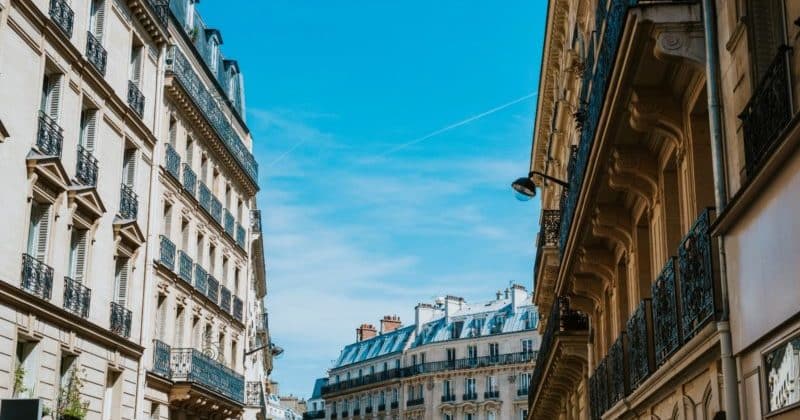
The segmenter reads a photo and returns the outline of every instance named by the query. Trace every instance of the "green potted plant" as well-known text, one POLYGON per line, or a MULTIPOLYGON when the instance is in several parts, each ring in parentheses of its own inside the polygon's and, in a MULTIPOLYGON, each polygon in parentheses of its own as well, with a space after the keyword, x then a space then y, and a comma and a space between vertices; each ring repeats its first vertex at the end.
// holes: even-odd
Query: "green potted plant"
POLYGON ((20 364, 16 368, 14 372, 13 395, 18 398, 21 394, 27 393, 27 389, 24 385, 24 379, 26 372, 25 368, 20 364))
POLYGON ((70 372, 68 381, 60 390, 58 406, 57 412, 59 420, 82 420, 86 418, 89 403, 85 402, 80 399, 83 386, 83 379, 79 371, 75 367, 70 372))

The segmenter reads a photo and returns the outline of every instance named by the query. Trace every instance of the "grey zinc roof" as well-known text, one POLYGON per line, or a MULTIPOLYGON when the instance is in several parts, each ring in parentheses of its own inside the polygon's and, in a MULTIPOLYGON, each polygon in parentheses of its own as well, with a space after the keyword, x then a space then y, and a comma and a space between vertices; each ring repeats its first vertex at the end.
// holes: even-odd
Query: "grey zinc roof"
POLYGON ((412 347, 417 347, 436 342, 498 334, 517 332, 536 328, 538 323, 538 312, 533 305, 519 307, 516 311, 512 311, 511 305, 508 304, 499 308, 494 307, 487 311, 480 311, 476 308, 468 308, 464 311, 460 311, 449 318, 441 318, 430 322, 424 325, 420 333, 413 342, 412 347), (530 317, 531 323, 527 324, 530 317))
POLYGON ((343 349, 339 358, 332 368, 336 368, 372 359, 401 351, 405 346, 414 331, 414 325, 406 327, 400 328, 390 333, 379 335, 373 338, 348 345, 343 349))
POLYGON ((312 394, 311 399, 318 399, 322 398, 322 387, 328 383, 328 378, 319 378, 315 380, 314 388, 312 394))

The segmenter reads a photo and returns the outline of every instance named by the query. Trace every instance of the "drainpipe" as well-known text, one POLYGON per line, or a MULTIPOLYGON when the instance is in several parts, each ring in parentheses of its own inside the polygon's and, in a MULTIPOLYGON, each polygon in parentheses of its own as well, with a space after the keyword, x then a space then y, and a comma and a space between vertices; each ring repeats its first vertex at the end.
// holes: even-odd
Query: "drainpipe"
MULTIPOLYGON (((712 157, 716 211, 721 213, 727 205, 727 196, 725 176, 723 144, 722 117, 719 89, 719 77, 720 71, 718 41, 716 27, 716 12, 713 0, 702 0, 705 41, 706 65, 709 125, 712 148, 712 157)), ((727 420, 740 420, 740 410, 736 364, 732 351, 732 341, 729 320, 730 311, 729 304, 724 234, 717 237, 720 268, 719 272, 722 302, 722 317, 717 323, 717 328, 720 334, 720 343, 724 407, 727 420)))

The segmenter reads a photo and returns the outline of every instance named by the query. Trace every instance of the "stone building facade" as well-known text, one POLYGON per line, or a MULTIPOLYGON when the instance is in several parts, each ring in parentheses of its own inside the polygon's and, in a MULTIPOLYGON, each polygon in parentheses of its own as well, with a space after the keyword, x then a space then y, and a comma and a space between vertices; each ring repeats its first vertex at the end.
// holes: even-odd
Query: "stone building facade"
POLYGON ((308 418, 344 419, 420 419, 432 420, 525 419, 527 415, 527 394, 534 360, 540 343, 537 332, 538 313, 530 303, 531 295, 521 286, 515 285, 504 292, 498 292, 496 299, 485 303, 468 304, 463 298, 448 296, 432 304, 421 303, 415 309, 415 324, 403 327, 398 317, 388 316, 381 321, 380 331, 369 324, 362 325, 357 331, 358 342, 345 346, 321 390, 325 410, 306 413, 308 418))
POLYGON ((529 175, 541 191, 542 215, 534 277, 536 303, 541 310, 542 343, 529 397, 529 419, 727 419, 797 418, 800 409, 793 384, 800 380, 796 364, 799 306, 796 299, 798 263, 798 224, 792 221, 800 206, 797 101, 800 96, 800 57, 797 53, 800 30, 800 3, 793 1, 732 0, 722 1, 550 0, 529 175))
POLYGON ((263 297, 267 293, 259 213, 255 205, 258 188, 257 164, 251 153, 252 140, 244 119, 244 87, 237 63, 222 56, 220 32, 206 26, 195 9, 197 0, 0 0, 0 126, 0 159, 3 163, 5 205, 0 212, 6 239, 0 259, 0 397, 36 397, 56 413, 62 392, 76 375, 84 380, 80 400, 88 404, 87 419, 239 418, 245 412, 247 381, 264 383, 271 368, 271 353, 248 352, 255 348, 270 349, 263 297))

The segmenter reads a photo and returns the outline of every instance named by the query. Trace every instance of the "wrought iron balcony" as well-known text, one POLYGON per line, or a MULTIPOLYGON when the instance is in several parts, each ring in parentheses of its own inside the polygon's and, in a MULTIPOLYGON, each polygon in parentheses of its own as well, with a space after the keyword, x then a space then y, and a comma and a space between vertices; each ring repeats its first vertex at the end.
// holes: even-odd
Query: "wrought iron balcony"
POLYGON ((258 166, 255 159, 231 125, 214 98, 205 87, 201 79, 192 69, 193 67, 187 58, 173 45, 169 50, 167 56, 167 72, 173 74, 177 80, 215 131, 230 154, 235 158, 239 165, 253 182, 257 184, 258 176, 258 166))
POLYGON ((446 395, 442 395, 441 400, 441 402, 445 403, 448 402, 452 402, 456 401, 457 398, 455 394, 450 394, 446 395))
POLYGON ((680 346, 680 339, 677 306, 677 300, 675 270, 675 258, 670 258, 652 287, 653 328, 656 366, 662 365, 680 346))
POLYGON ((609 349, 607 356, 608 372, 608 383, 609 395, 608 402, 610 407, 627 395, 629 389, 626 380, 625 369, 626 369, 624 348, 623 347, 625 336, 623 332, 615 341, 609 349))
POLYGON ((260 382, 256 381, 248 381, 246 384, 246 405, 251 406, 260 406, 261 400, 261 391, 260 382))
POLYGON ((592 420, 600 420, 602 416, 610 407, 609 403, 607 359, 603 359, 597 366, 595 370, 589 379, 590 416, 592 420))
POLYGON ((424 404, 424 398, 419 398, 415 399, 411 399, 407 401, 407 407, 419 406, 420 405, 424 404))
POLYGON ((331 419, 333 420, 338 418, 338 414, 335 412, 334 411, 331 415, 331 419))
POLYGON ((212 276, 208 276, 207 282, 208 286, 207 292, 206 296, 213 302, 218 305, 219 297, 219 283, 216 278, 212 276))
POLYGON ((132 312, 116 302, 111 302, 110 323, 110 331, 126 338, 130 338, 132 319, 132 312))
POLYGON ((488 391, 484 392, 484 399, 498 399, 499 397, 499 390, 495 390, 493 391, 488 391))
POLYGON ((86 58, 99 73, 105 76, 107 60, 107 53, 101 43, 92 32, 87 32, 86 58))
POLYGON ((138 86, 132 81, 128 81, 128 93, 127 98, 128 104, 135 113, 141 118, 142 118, 144 114, 145 98, 143 94, 140 90, 138 86))
POLYGON ((713 318, 715 311, 714 280, 714 260, 711 233, 710 235, 711 210, 705 210, 695 222, 689 232, 683 239, 678 250, 678 257, 681 287, 681 324, 684 341, 688 341, 709 321, 713 318))
POLYGON ((164 235, 160 235, 160 252, 159 263, 160 263, 171 271, 174 271, 175 265, 176 246, 169 238, 164 235))
POLYGON ((255 209, 250 211, 251 231, 255 234, 261 234, 262 230, 261 210, 255 209))
POLYGON ((233 314, 234 318, 241 322, 243 321, 243 301, 238 297, 234 297, 233 300, 233 314))
POLYGON ((173 146, 168 143, 165 146, 165 164, 167 172, 173 176, 176 180, 180 180, 180 173, 181 159, 178 153, 173 146))
POLYGON ((52 296, 53 272, 53 268, 45 264, 32 256, 28 254, 22 254, 21 288, 26 291, 36 296, 46 300, 50 300, 52 296))
POLYGON ((245 250, 246 250, 246 246, 245 239, 246 234, 245 230, 241 225, 237 223, 236 234, 236 242, 239 247, 245 250))
POLYGON ((529 393, 529 388, 527 387, 523 388, 521 388, 517 390, 517 396, 527 396, 529 393))
POLYGON ((231 238, 235 238, 235 222, 233 214, 232 215, 230 211, 226 209, 224 216, 224 230, 231 238))
POLYGON ((79 282, 65 276, 64 282, 63 306, 66 310, 84 318, 89 317, 89 312, 91 300, 91 290, 79 282))
POLYGON ((649 338, 649 324, 648 319, 650 315, 650 300, 647 299, 640 302, 636 310, 628 321, 626 328, 626 334, 628 342, 628 385, 631 391, 635 390, 638 386, 652 374, 653 370, 653 360, 650 352, 652 347, 649 338))
POLYGON ((399 405, 399 402, 397 401, 393 401, 390 403, 390 407, 392 410, 397 409, 398 409, 399 405))
POLYGON ((462 400, 465 401, 470 401, 477 400, 478 396, 477 393, 466 393, 462 395, 462 400))
POLYGON ((170 378, 171 376, 170 361, 171 347, 165 343, 159 340, 154 340, 153 355, 153 361, 152 372, 166 378, 170 378))
POLYGON ((171 358, 170 365, 173 382, 187 382, 196 384, 208 390, 219 394, 241 404, 244 404, 244 377, 199 351, 195 349, 185 348, 171 349, 171 358))
POLYGON ((202 181, 198 181, 198 201, 201 207, 210 213, 211 199, 212 195, 210 190, 202 181))
POLYGON ((315 411, 309 411, 304 413, 303 416, 303 420, 313 420, 324 419, 326 418, 326 414, 325 410, 319 410, 315 411))
POLYGON ((792 88, 790 66, 790 47, 781 46, 775 58, 754 91, 753 95, 739 116, 742 121, 742 125, 744 137, 745 161, 748 176, 752 177, 760 165, 778 142, 783 131, 792 118, 792 88))
POLYGON ((219 305, 222 310, 229 313, 231 312, 231 293, 229 289, 223 286, 222 286, 220 290, 220 301, 219 305))
POLYGON ((378 403, 377 409, 379 412, 387 410, 386 409, 386 404, 384 403, 380 403, 379 405, 378 403))
POLYGON ((193 262, 191 258, 182 250, 178 252, 178 257, 179 267, 178 276, 183 280, 190 285, 192 285, 192 278, 193 262))
POLYGON ((349 412, 347 410, 343 410, 345 411, 342 411, 342 418, 346 418, 349 417, 349 412))
POLYGON ((552 305, 545 332, 543 335, 538 353, 536 355, 536 363, 531 378, 530 387, 535 392, 540 385, 557 335, 578 332, 586 332, 589 328, 588 316, 579 311, 570 309, 569 299, 565 297, 559 297, 552 305))
POLYGON ((45 113, 40 111, 39 116, 39 120, 36 144, 38 151, 42 154, 48 156, 61 157, 63 140, 63 131, 59 125, 49 116, 45 113))
POLYGON ((183 162, 183 188, 193 196, 196 194, 197 177, 195 173, 191 168, 189 164, 183 162))
POLYGON ((74 17, 74 13, 68 4, 66 0, 51 0, 50 2, 49 15, 56 25, 66 34, 68 38, 71 38, 73 27, 74 17))
POLYGON ((356 416, 360 416, 361 412, 361 410, 359 408, 355 408, 353 411, 353 416, 356 417, 356 416))
POLYGON ((98 160, 86 149, 82 146, 78 145, 76 172, 76 179, 82 184, 86 186, 96 186, 98 173, 98 160))
POLYGON ((372 414, 373 412, 373 408, 372 406, 368 406, 366 407, 365 408, 365 414, 372 414))
POLYGON ((212 196, 209 207, 209 212, 212 217, 217 223, 221 225, 223 224, 222 213, 222 205, 220 201, 216 197, 212 196))
POLYGON ((195 264, 194 271, 194 288, 204 295, 207 295, 207 287, 208 289, 207 280, 208 274, 199 264, 195 264))
POLYGON ((157 18, 159 22, 164 28, 168 27, 170 13, 169 6, 170 0, 148 0, 147 2, 150 6, 157 18))
POLYGON ((129 186, 125 184, 121 184, 120 208, 119 213, 122 219, 129 220, 133 220, 137 218, 138 212, 138 195, 133 191, 133 187, 129 186))

